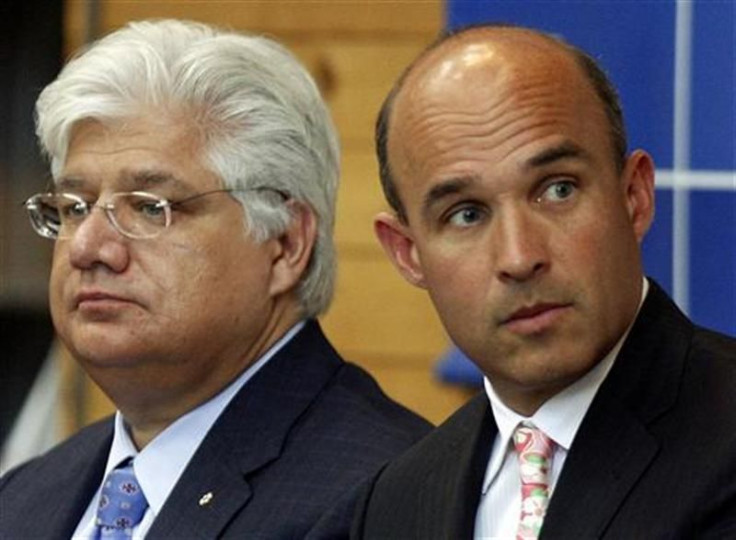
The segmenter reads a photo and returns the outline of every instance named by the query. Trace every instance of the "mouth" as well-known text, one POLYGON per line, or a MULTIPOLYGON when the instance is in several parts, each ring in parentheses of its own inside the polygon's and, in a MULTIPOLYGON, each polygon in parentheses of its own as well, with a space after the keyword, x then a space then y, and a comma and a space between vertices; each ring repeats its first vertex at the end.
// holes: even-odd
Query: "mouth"
POLYGON ((513 313, 501 322, 502 326, 515 333, 524 335, 537 334, 549 329, 572 308, 572 304, 560 303, 539 303, 532 305, 523 307, 513 312, 513 313))
POLYGON ((123 303, 132 303, 131 299, 103 291, 82 291, 74 298, 74 306, 78 309, 99 309, 105 307, 113 307, 116 305, 123 303))

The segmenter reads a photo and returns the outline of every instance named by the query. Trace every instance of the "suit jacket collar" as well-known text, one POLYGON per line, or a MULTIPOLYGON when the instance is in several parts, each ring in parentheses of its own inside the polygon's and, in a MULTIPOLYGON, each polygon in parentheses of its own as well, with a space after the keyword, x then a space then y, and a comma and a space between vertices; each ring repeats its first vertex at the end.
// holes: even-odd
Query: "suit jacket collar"
POLYGON ((150 537, 216 537, 253 495, 247 477, 279 457, 286 438, 293 425, 320 393, 343 363, 329 344, 315 321, 309 321, 301 331, 275 355, 259 373, 240 390, 215 424, 193 457, 149 531, 150 537))
POLYGON ((651 463, 659 449, 660 443, 648 428, 651 423, 669 410, 675 402, 693 327, 656 283, 650 280, 651 289, 613 368, 599 390, 577 434, 549 506, 541 538, 593 538, 601 536, 627 495, 651 463))
POLYGON ((475 422, 474 426, 469 422, 461 433, 456 445, 449 449, 453 455, 447 456, 458 464, 458 471, 456 491, 457 495, 451 499, 456 509, 455 518, 448 521, 449 528, 447 538, 463 538, 472 537, 474 529, 475 518, 482 490, 482 483, 493 443, 497 433, 489 402, 484 392, 475 397, 470 410, 471 415, 480 420, 475 422), (463 439, 475 441, 473 446, 459 444, 463 439), (467 493, 473 493, 473 497, 461 496, 467 493))
POLYGON ((43 467, 40 472, 45 483, 44 490, 49 494, 49 498, 39 497, 28 500, 23 512, 27 519, 23 534, 30 538, 67 539, 71 537, 90 502, 91 494, 95 493, 102 480, 113 433, 113 424, 110 418, 87 427, 76 437, 66 442, 60 447, 61 457, 50 464, 38 460, 30 462, 26 467, 43 467), (34 520, 33 516, 44 516, 34 520))
POLYGON ((484 393, 480 393, 444 423, 441 429, 432 433, 405 455, 410 459, 413 452, 426 457, 424 447, 431 448, 431 459, 421 458, 423 470, 411 472, 423 480, 416 496, 419 500, 416 505, 420 513, 415 521, 419 524, 418 537, 435 538, 470 538, 473 534, 475 517, 481 494, 483 477, 491 447, 497 432, 488 400, 484 393))

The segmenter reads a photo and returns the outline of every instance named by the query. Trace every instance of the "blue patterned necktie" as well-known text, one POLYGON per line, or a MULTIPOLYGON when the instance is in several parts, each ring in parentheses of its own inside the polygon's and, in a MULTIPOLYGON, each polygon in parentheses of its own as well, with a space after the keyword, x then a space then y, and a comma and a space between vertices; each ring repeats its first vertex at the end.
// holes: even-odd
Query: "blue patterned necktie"
POLYGON ((147 501, 134 474, 132 461, 128 460, 108 474, 103 485, 96 516, 97 538, 115 540, 132 538, 133 528, 139 524, 148 506, 147 501))

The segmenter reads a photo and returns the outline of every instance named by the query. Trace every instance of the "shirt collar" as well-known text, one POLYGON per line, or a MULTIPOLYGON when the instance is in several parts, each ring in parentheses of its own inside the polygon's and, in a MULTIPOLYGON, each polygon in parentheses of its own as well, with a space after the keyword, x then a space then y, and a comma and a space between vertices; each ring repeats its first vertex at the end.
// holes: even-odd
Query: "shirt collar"
POLYGON ((294 326, 263 355, 228 386, 211 399, 179 418, 153 439, 142 451, 138 452, 130 436, 121 413, 117 411, 115 416, 113 440, 105 471, 105 476, 127 458, 134 457, 134 471, 152 511, 158 515, 171 491, 199 446, 214 423, 240 389, 287 343, 304 327, 305 322, 301 321, 294 326))
MULTIPOLYGON (((530 422, 540 429, 560 447, 568 452, 575 436, 597 392, 613 365, 630 331, 649 290, 649 283, 644 277, 641 297, 636 314, 632 322, 615 345, 603 359, 585 375, 543 404, 532 417, 522 416, 506 406, 495 392, 489 379, 484 376, 484 388, 490 402, 495 421, 498 428, 497 444, 503 449, 507 449, 514 430, 522 422, 530 422)), ((484 485, 484 491, 489 486, 502 466, 505 455, 504 451, 493 454, 484 485)))

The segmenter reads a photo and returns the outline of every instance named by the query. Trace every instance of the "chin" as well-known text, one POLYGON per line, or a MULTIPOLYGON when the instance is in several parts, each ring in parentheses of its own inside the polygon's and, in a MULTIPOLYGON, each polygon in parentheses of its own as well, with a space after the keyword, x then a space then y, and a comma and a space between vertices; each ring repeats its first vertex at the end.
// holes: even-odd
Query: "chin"
POLYGON ((140 340, 133 338, 129 335, 122 336, 112 332, 86 332, 81 335, 74 334, 68 339, 61 338, 66 347, 72 354, 85 368, 98 369, 117 367, 130 367, 140 363, 142 358, 146 356, 140 345, 140 340))
POLYGON ((73 355, 85 369, 90 372, 111 369, 129 369, 140 365, 142 361, 139 356, 135 351, 123 350, 114 350, 108 349, 104 350, 100 350, 92 348, 86 348, 72 351, 73 355))
POLYGON ((532 389, 555 388, 565 388, 588 373, 597 363, 594 354, 584 354, 579 351, 565 351, 549 348, 538 351, 534 354, 516 358, 512 376, 520 386, 532 389))
POLYGON ((71 321, 65 328, 65 333, 73 340, 81 345, 108 347, 116 348, 127 344, 139 342, 145 337, 143 331, 150 323, 141 319, 127 320, 120 318, 113 320, 96 320, 85 317, 78 317, 71 321))

